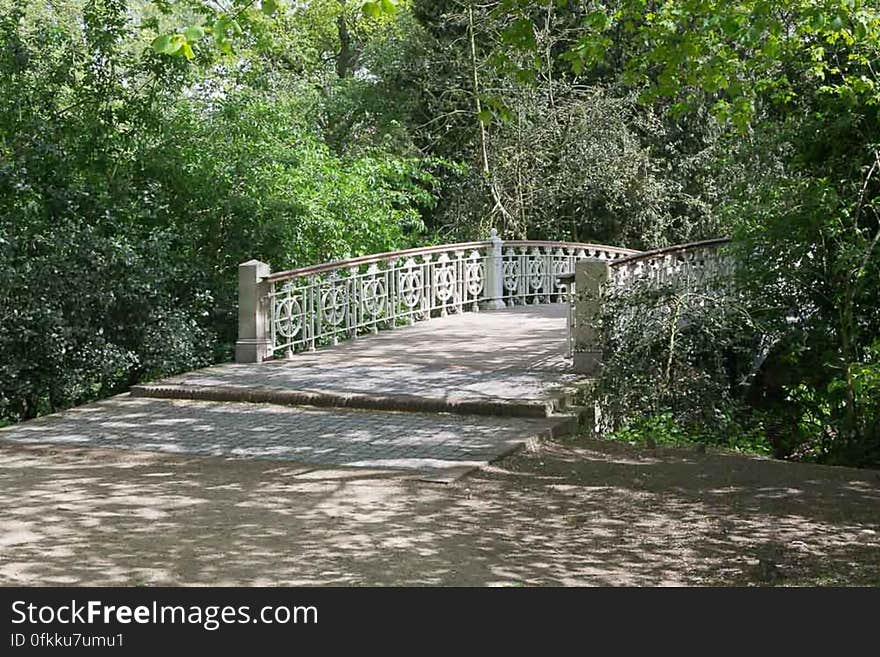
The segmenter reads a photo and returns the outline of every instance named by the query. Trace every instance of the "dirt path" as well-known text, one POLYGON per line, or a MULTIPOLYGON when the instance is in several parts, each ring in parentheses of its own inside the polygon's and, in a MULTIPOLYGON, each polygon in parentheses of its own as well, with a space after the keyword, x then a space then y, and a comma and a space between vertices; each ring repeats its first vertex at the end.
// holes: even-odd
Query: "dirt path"
POLYGON ((538 452, 521 454, 453 485, 421 484, 392 475, 349 470, 310 470, 287 462, 178 456, 132 451, 0 445, 0 584, 166 585, 431 584, 456 585, 831 584, 880 585, 880 476, 877 472, 784 463, 727 455, 674 450, 646 451, 596 440, 575 444, 547 444, 538 452))

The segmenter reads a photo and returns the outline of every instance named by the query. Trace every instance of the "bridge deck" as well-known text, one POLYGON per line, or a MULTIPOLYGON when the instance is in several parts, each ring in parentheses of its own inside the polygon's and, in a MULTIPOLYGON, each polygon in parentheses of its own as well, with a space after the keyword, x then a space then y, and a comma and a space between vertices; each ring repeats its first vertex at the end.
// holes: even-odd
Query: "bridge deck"
POLYGON ((394 410, 447 411, 495 415, 545 416, 547 410, 564 405, 563 399, 577 376, 570 372, 566 357, 567 305, 555 304, 520 307, 496 311, 447 316, 392 331, 385 331, 312 352, 296 354, 292 359, 256 364, 223 364, 135 388, 136 395, 227 400, 302 403, 394 410))
POLYGON ((566 364, 566 306, 542 305, 498 311, 450 316, 363 338, 282 361, 253 365, 223 364, 132 389, 132 393, 0 430, 0 439, 65 445, 110 447, 256 458, 285 459, 308 465, 415 469, 445 481, 545 435, 569 430, 573 416, 555 412, 565 407, 564 396, 576 379, 566 364))

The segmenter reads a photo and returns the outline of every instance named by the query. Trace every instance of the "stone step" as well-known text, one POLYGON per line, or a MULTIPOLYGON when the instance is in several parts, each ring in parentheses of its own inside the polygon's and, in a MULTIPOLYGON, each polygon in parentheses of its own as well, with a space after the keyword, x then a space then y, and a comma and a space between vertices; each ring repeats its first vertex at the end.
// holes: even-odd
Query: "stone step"
POLYGON ((446 413, 504 417, 547 418, 567 410, 570 402, 568 394, 560 393, 536 399, 468 398, 459 399, 425 395, 367 393, 329 390, 299 390, 286 387, 263 385, 172 383, 138 384, 130 389, 130 396, 165 399, 183 399, 224 402, 242 402, 285 405, 290 406, 306 406, 428 413, 446 413))
POLYGON ((563 411, 558 411, 551 414, 548 418, 558 420, 559 424, 554 427, 554 432, 553 437, 563 437, 576 435, 585 428, 591 430, 595 422, 595 410, 593 406, 569 406, 563 411))

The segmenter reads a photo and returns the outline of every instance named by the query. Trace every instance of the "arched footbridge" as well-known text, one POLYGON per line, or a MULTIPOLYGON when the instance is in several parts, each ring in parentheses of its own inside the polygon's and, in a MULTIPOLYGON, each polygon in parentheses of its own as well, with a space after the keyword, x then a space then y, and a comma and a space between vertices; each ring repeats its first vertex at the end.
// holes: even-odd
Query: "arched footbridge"
POLYGON ((674 278, 701 281, 727 266, 716 250, 726 240, 713 240, 646 252, 586 243, 517 240, 503 242, 494 231, 488 240, 397 251, 279 272, 256 260, 239 267, 239 334, 234 361, 134 387, 130 393, 1 430, 0 439, 119 447, 233 457, 281 459, 319 468, 402 469, 421 479, 447 481, 543 437, 571 432, 589 411, 571 404, 573 391, 594 371, 602 346, 595 343, 590 320, 598 311, 602 289, 626 286, 637 280, 661 282, 674 278))

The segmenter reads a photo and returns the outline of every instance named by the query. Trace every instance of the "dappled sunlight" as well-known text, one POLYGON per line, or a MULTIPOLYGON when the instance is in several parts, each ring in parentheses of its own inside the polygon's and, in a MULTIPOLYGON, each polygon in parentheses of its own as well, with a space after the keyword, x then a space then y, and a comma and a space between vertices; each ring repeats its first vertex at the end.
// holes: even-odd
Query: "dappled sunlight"
POLYGON ((291 358, 251 364, 227 363, 183 374, 132 389, 134 394, 163 397, 229 400, 261 394, 261 401, 361 407, 386 408, 393 403, 394 410, 436 410, 440 406, 515 404, 534 406, 538 411, 571 391, 581 377, 571 372, 566 356, 568 341, 567 304, 544 304, 487 312, 456 314, 348 341, 335 346, 294 354, 291 358))
POLYGON ((59 446, 87 446, 198 455, 265 459, 323 466, 339 466, 383 470, 443 471, 453 468, 473 468, 492 460, 560 425, 559 418, 520 418, 370 411, 262 404, 143 398, 120 396, 1 429, 0 441, 59 446), (139 414, 138 423, 121 423, 117 419, 133 409, 139 414))
MULTIPOLYGON (((404 350, 407 362, 436 367, 463 366, 469 368, 493 370, 511 367, 534 371, 542 363, 556 368, 565 367, 563 357, 566 351, 567 319, 568 307, 566 303, 513 307, 502 310, 457 314, 432 319, 410 326, 366 336, 331 347, 322 348, 313 353, 297 353, 293 360, 300 365, 330 365, 334 367, 369 360, 398 360, 404 350)), ((271 364, 285 373, 285 361, 279 360, 271 364)))
POLYGON ((8 445, 0 446, 0 504, 4 510, 0 532, 5 542, 0 563, 0 582, 7 584, 292 584, 444 584, 511 585, 763 583, 754 571, 760 559, 772 559, 788 583, 879 582, 880 526, 877 473, 813 466, 798 466, 725 454, 694 455, 681 449, 644 451, 593 441, 584 449, 551 444, 536 452, 517 456, 451 485, 421 484, 406 474, 346 468, 319 469, 265 460, 184 457, 126 451, 66 449, 8 445))

